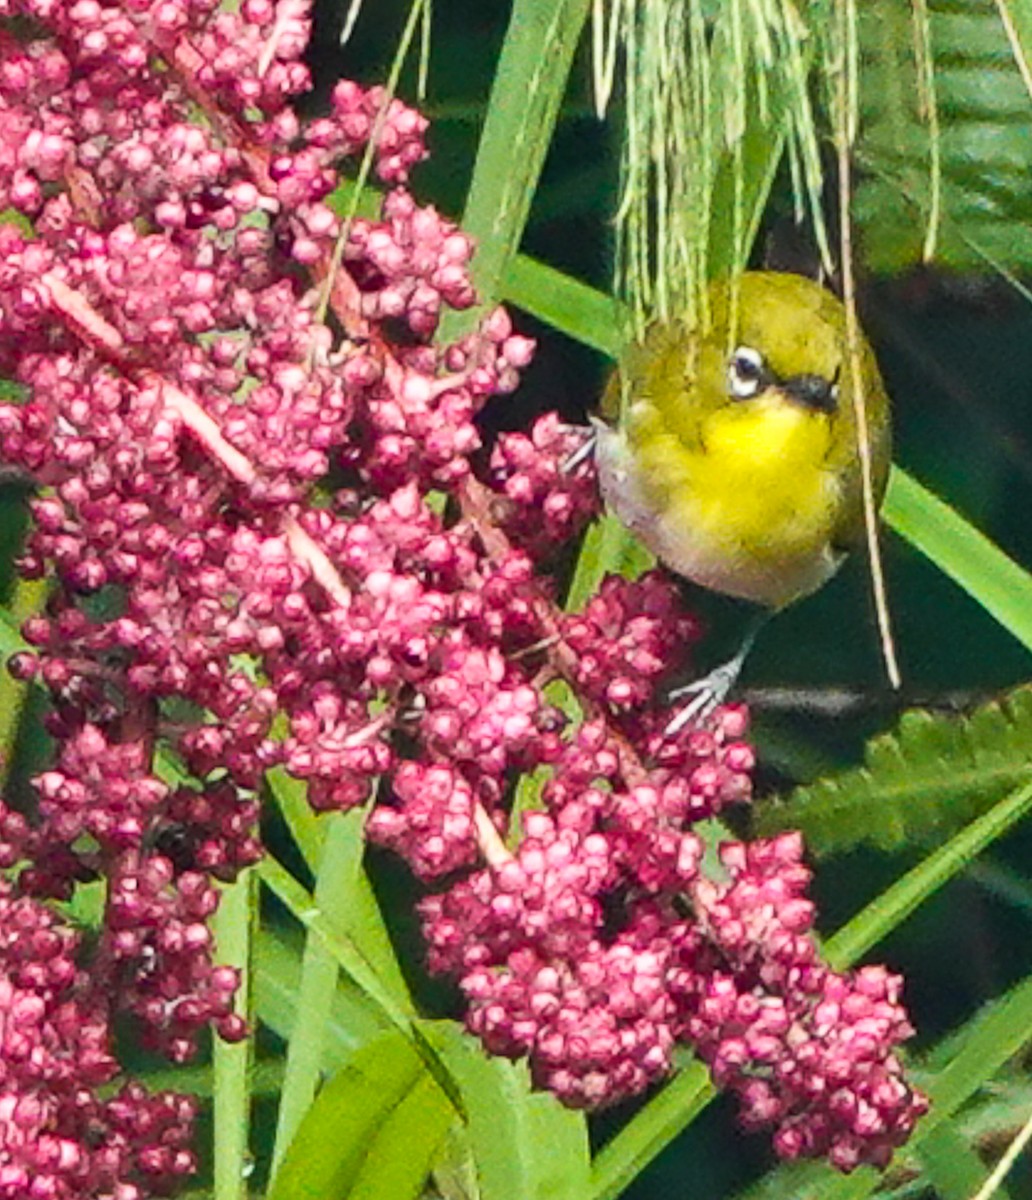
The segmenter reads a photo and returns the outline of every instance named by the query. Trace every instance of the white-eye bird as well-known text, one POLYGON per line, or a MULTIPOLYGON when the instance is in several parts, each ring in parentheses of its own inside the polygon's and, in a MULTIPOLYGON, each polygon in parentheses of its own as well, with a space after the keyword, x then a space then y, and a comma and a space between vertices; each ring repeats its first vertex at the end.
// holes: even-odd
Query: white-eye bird
MULTIPOLYGON (((733 290, 725 281, 712 284, 708 294, 709 323, 701 336, 683 322, 658 323, 626 354, 610 382, 603 405, 607 418, 622 414, 618 425, 596 420, 596 454, 602 495, 611 509, 667 567, 699 585, 764 606, 764 615, 750 629, 736 655, 704 679, 675 694, 695 693, 695 701, 676 715, 671 731, 720 703, 734 682, 759 627, 770 614, 815 591, 832 576, 850 550, 865 543, 862 473, 843 305, 830 291, 808 278, 784 273, 750 272, 739 277, 733 312, 733 290)), ((890 406, 872 350, 861 335, 857 346, 876 505, 884 494, 891 457, 890 406)))

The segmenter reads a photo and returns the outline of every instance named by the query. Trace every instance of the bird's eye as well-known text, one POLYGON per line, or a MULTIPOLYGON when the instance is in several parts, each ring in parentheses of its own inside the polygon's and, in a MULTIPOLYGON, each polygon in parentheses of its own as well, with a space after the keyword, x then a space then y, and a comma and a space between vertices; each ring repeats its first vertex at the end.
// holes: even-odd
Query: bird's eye
POLYGON ((733 353, 728 364, 728 389, 731 396, 737 399, 747 399, 757 395, 766 374, 763 357, 759 352, 749 346, 740 346, 733 353))

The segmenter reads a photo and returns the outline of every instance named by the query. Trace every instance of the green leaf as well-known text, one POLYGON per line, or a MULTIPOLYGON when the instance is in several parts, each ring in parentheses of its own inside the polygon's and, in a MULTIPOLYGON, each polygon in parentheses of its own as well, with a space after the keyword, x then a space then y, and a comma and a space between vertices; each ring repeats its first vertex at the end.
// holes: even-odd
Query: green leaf
POLYGON ((390 1030, 357 1051, 321 1090, 297 1131, 268 1194, 268 1200, 342 1200, 346 1197, 390 1196, 394 1200, 419 1196, 436 1154, 457 1114, 446 1096, 428 1072, 421 1057, 398 1031, 390 1030))
POLYGON ((864 65, 861 74, 861 135, 857 154, 866 169, 855 194, 855 216, 863 232, 862 245, 868 266, 880 272, 899 272, 922 261, 926 219, 933 205, 933 162, 941 181, 941 222, 935 260, 956 271, 986 273, 989 260, 1007 271, 1026 272, 1032 264, 1032 196, 1026 184, 1032 141, 1032 100, 1029 95, 1028 61, 1032 40, 1029 0, 955 0, 930 7, 926 26, 936 121, 928 101, 910 4, 895 0, 870 0, 859 8, 864 65))
POLYGON ((712 1100, 717 1095, 705 1068, 699 1062, 691 1062, 657 1093, 599 1152, 593 1164, 591 1200, 616 1200, 654 1158, 681 1133, 712 1100))
POLYGON ((411 1011, 406 997, 397 996, 385 985, 364 953, 349 935, 340 931, 335 923, 323 913, 309 892, 276 860, 269 854, 254 868, 262 882, 306 929, 316 935, 339 966, 399 1031, 411 1037, 411 1011))
POLYGON ((1032 576, 1007 556, 968 521, 910 476, 897 469, 892 472, 883 510, 886 522, 969 594, 994 618, 1028 648, 1032 651, 1032 576))
POLYGON ((334 922, 324 914, 304 887, 270 853, 254 869, 261 882, 278 898, 310 934, 314 934, 341 969, 421 1057, 444 1091, 455 1100, 454 1085, 433 1049, 421 1036, 415 1025, 408 995, 396 996, 380 979, 365 955, 348 934, 339 930, 334 922))
POLYGON ((290 775, 279 765, 266 774, 266 785, 308 867, 314 874, 317 870, 321 855, 327 822, 314 812, 307 800, 307 786, 304 781, 290 775))
POLYGON ((349 1200, 382 1200, 386 1196, 396 1200, 414 1200, 425 1195, 425 1183, 455 1118, 454 1110, 446 1102, 444 1094, 430 1075, 422 1076, 386 1120, 371 1143, 356 1179, 347 1193, 349 1200))
MULTIPOLYGON (((303 940, 273 926, 260 931, 255 942, 255 1006, 259 1021, 285 1041, 289 1040, 296 1024, 306 1018, 299 1006, 299 994, 303 940)), ((390 1026, 381 1009, 347 976, 338 974, 333 1001, 323 1028, 323 1070, 333 1071, 363 1044, 378 1036, 390 1026)))
MULTIPOLYGON (((16 679, 5 670, 0 675, 0 784, 5 781, 12 761, 19 728, 29 690, 29 683, 16 679)), ((18 627, 27 619, 43 610, 51 585, 46 580, 26 580, 18 578, 14 583, 9 605, 9 620, 18 627)))
POLYGON ((5 658, 13 654, 29 649, 28 645, 21 636, 17 621, 13 614, 5 609, 0 608, 0 654, 5 658))
POLYGON ((614 515, 605 512, 587 531, 579 555, 575 572, 568 591, 564 607, 569 612, 579 612, 596 592, 606 574, 618 574, 630 579, 636 578, 655 564, 655 558, 614 515))
MULTIPOLYGON (((254 1050, 253 1039, 247 1038, 235 1044, 228 1043, 216 1036, 212 1046, 214 1105, 214 1173, 213 1200, 244 1200, 249 1156, 248 1139, 251 1097, 249 1076, 254 1050)), ((257 913, 256 875, 253 869, 247 869, 231 884, 221 890, 219 907, 212 921, 218 962, 236 967, 241 981, 235 1000, 236 1009, 250 1024, 252 1019, 251 933, 257 913)))
MULTIPOLYGON (((931 1131, 921 1142, 916 1151, 916 1157, 921 1164, 925 1176, 941 1200, 968 1200, 975 1195, 985 1179, 986 1167, 976 1149, 953 1123, 943 1123, 931 1131)), ((1003 1187, 994 1190, 993 1200, 1011 1200, 1003 1187)))
POLYGON ((467 1117, 467 1132, 479 1186, 479 1200, 580 1200, 587 1195, 590 1166, 590 1151, 585 1116, 563 1107, 552 1094, 532 1091, 526 1066, 484 1054, 479 1045, 454 1022, 425 1022, 420 1027, 459 1087, 467 1117))
POLYGON ((862 843, 890 852, 918 843, 935 844, 1032 778, 1032 687, 1024 686, 966 716, 941 715, 915 709, 904 714, 896 731, 877 736, 867 746, 864 766, 821 779, 793 791, 786 800, 756 807, 754 827, 764 837, 789 828, 803 831, 810 852, 818 857, 846 851, 862 843))
POLYGON ((1032 2, 1028 0, 996 0, 996 6, 1001 22, 1004 26, 1015 62, 1020 72, 1027 93, 1032 101, 1032 2))
MULTIPOLYGON (((354 942, 403 1006, 410 1006, 411 1001, 362 864, 364 846, 363 829, 366 813, 364 809, 330 815, 313 897, 327 918, 354 942)), ((315 1092, 325 1065, 325 1035, 336 993, 338 964, 315 934, 310 932, 306 939, 297 1004, 306 1020, 295 1023, 290 1038, 273 1155, 274 1172, 315 1092)))
POLYGON ((540 320, 580 342, 614 359, 619 355, 621 343, 621 318, 618 304, 613 298, 573 278, 567 274, 524 255, 517 255, 508 264, 501 282, 501 298, 524 309, 540 320))
POLYGON ((1002 799, 990 810, 966 826, 945 845, 936 850, 884 891, 826 943, 824 950, 827 958, 837 968, 844 968, 852 964, 898 926, 924 901, 970 864, 978 855, 1022 820, 1032 807, 1032 781, 1027 781, 1002 799))
POLYGON ((518 249, 540 173, 549 148, 572 61, 589 8, 589 0, 516 0, 495 76, 462 223, 463 230, 477 240, 478 250, 472 265, 480 306, 464 313, 448 312, 442 321, 439 337, 443 342, 454 340, 473 328, 479 315, 497 302, 507 266, 518 249))
POLYGON ((929 1083, 928 1087, 933 1100, 933 1108, 920 1126, 922 1134, 945 1121, 1017 1053, 1028 1044, 1032 1034, 1032 976, 1010 990, 1005 997, 986 1006, 968 1022, 960 1035, 954 1034, 950 1039, 956 1050, 950 1059, 929 1083))

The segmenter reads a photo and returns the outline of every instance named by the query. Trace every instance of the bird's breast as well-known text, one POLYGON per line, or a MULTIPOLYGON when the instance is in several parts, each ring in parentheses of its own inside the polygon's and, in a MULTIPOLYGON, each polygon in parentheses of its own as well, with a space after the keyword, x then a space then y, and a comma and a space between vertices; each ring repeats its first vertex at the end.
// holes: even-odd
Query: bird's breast
POLYGON ((777 608, 816 589, 834 572, 840 560, 830 543, 841 494, 837 477, 824 467, 831 437, 829 418, 779 402, 761 401, 725 406, 701 420, 695 444, 689 445, 666 428, 654 407, 640 401, 631 407, 626 429, 600 431, 598 457, 602 494, 617 514, 670 568, 705 587, 777 608))

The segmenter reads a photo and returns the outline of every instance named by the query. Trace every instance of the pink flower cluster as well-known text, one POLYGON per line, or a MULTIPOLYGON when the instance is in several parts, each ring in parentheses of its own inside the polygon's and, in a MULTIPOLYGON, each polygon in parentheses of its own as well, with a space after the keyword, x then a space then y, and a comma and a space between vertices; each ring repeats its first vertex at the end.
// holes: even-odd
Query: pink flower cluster
POLYGON ((99 995, 84 981, 76 964, 77 937, 43 905, 27 896, 16 897, 5 883, 0 895, 0 1198, 14 1200, 116 1196, 130 1200, 163 1191, 197 1169, 190 1146, 195 1100, 169 1092, 151 1095, 137 1084, 125 1084, 117 1094, 105 1096, 105 1087, 117 1074, 108 1015, 99 995))
MULTIPOLYGON (((76 979, 106 1055, 111 1017, 128 1014, 149 1044, 182 1061, 205 1027, 239 1038, 234 972, 219 967, 207 922, 218 901, 213 879, 229 880, 259 857, 257 795, 275 765, 306 782, 313 807, 344 811, 377 795, 368 836, 397 850, 435 890, 421 904, 432 968, 455 974, 469 1000, 468 1024, 492 1052, 529 1058, 536 1080, 574 1106, 599 1106, 639 1092, 668 1071, 676 1042, 694 1044, 741 1099, 748 1123, 774 1126, 781 1154, 829 1154, 843 1167, 878 1161, 905 1136, 924 1102, 904 1084, 894 1049, 908 1031, 890 976, 835 976, 816 962, 798 857, 779 843, 725 849, 731 885, 706 880, 696 822, 748 797, 753 760, 740 707, 668 738, 658 689, 699 635, 663 576, 608 581, 580 615, 558 611, 546 569, 552 551, 579 533, 596 506, 592 468, 563 469, 578 438, 551 416, 498 441, 485 462, 476 416, 492 397, 512 391, 533 350, 500 309, 457 345, 433 344, 441 308, 470 306, 469 238, 405 190, 408 169, 423 157, 424 118, 381 92, 339 83, 324 117, 302 122, 291 103, 307 86, 308 6, 300 0, 247 0, 233 13, 201 0, 0 0, 0 16, 29 17, 37 41, 0 36, 0 197, 33 223, 0 227, 0 372, 22 386, 24 401, 0 406, 0 456, 38 481, 21 572, 55 581, 46 611, 28 621, 13 672, 48 689, 57 760, 37 778, 38 817, 0 808, 0 863, 17 869, 17 902, 34 907, 94 877, 108 882, 103 926, 76 979), (342 182, 341 159, 369 149, 386 193, 380 218, 343 224, 328 199, 342 182), (514 806, 513 780, 523 772, 547 778, 540 796, 514 806), (154 769, 158 747, 186 767, 182 784, 165 784, 154 769), (563 680, 584 710, 573 719, 559 701, 563 680), (730 1011, 712 999, 734 989, 730 1011)), ((122 1102, 108 1102, 91 1141, 71 1122, 68 1177, 40 1196, 85 1197, 102 1167, 135 1200, 193 1163, 137 1143, 178 1147, 190 1113, 173 1099, 134 1092, 144 1133, 122 1102)), ((0 1178, 20 1152, 0 1121, 0 1178)), ((69 1070, 90 1085, 89 1065, 75 1050, 69 1070)), ((0 990, 0 1017, 21 1000, 0 990)))
POLYGON ((551 549, 567 542, 578 533, 597 503, 593 478, 589 472, 567 470, 566 465, 583 443, 583 432, 561 424, 557 414, 547 414, 535 423, 529 436, 518 433, 503 433, 499 437, 491 458, 491 484, 501 494, 494 506, 494 518, 510 538, 541 558, 551 549))
POLYGON ((821 964, 812 935, 813 905, 804 896, 810 873, 801 865, 802 841, 796 834, 750 845, 727 843, 720 852, 730 880, 720 884, 701 872, 704 844, 690 824, 747 792, 751 752, 733 738, 742 730, 741 713, 728 707, 708 734, 697 730, 677 767, 653 770, 647 783, 629 784, 619 750, 599 722, 585 725, 557 762, 544 796, 550 811, 525 814, 523 837, 513 858, 475 873, 420 904, 433 967, 459 975, 470 1006, 468 1023, 492 1053, 529 1058, 536 1082, 573 1106, 594 1108, 640 1091, 670 1071, 673 1047, 686 1042, 710 1065, 716 1082, 739 1096, 743 1123, 750 1128, 775 1128, 775 1148, 782 1157, 824 1156, 844 1171, 866 1162, 884 1166, 928 1105, 906 1082, 894 1048, 913 1033, 899 1000, 900 979, 874 966, 843 976, 821 964))
POLYGON ((907 1085, 893 1048, 914 1032, 899 1001, 902 980, 880 967, 868 967, 842 976, 821 963, 811 935, 814 907, 804 896, 811 873, 802 865, 802 839, 794 833, 767 842, 725 845, 720 855, 730 878, 723 884, 699 877, 692 890, 698 922, 681 945, 683 975, 671 985, 678 998, 684 1032, 711 1068, 717 1085, 733 1090, 741 1100, 743 1122, 750 1128, 775 1127, 774 1148, 785 1158, 824 1156, 846 1172, 863 1162, 886 1166, 894 1148, 904 1142, 928 1102, 907 1085))

